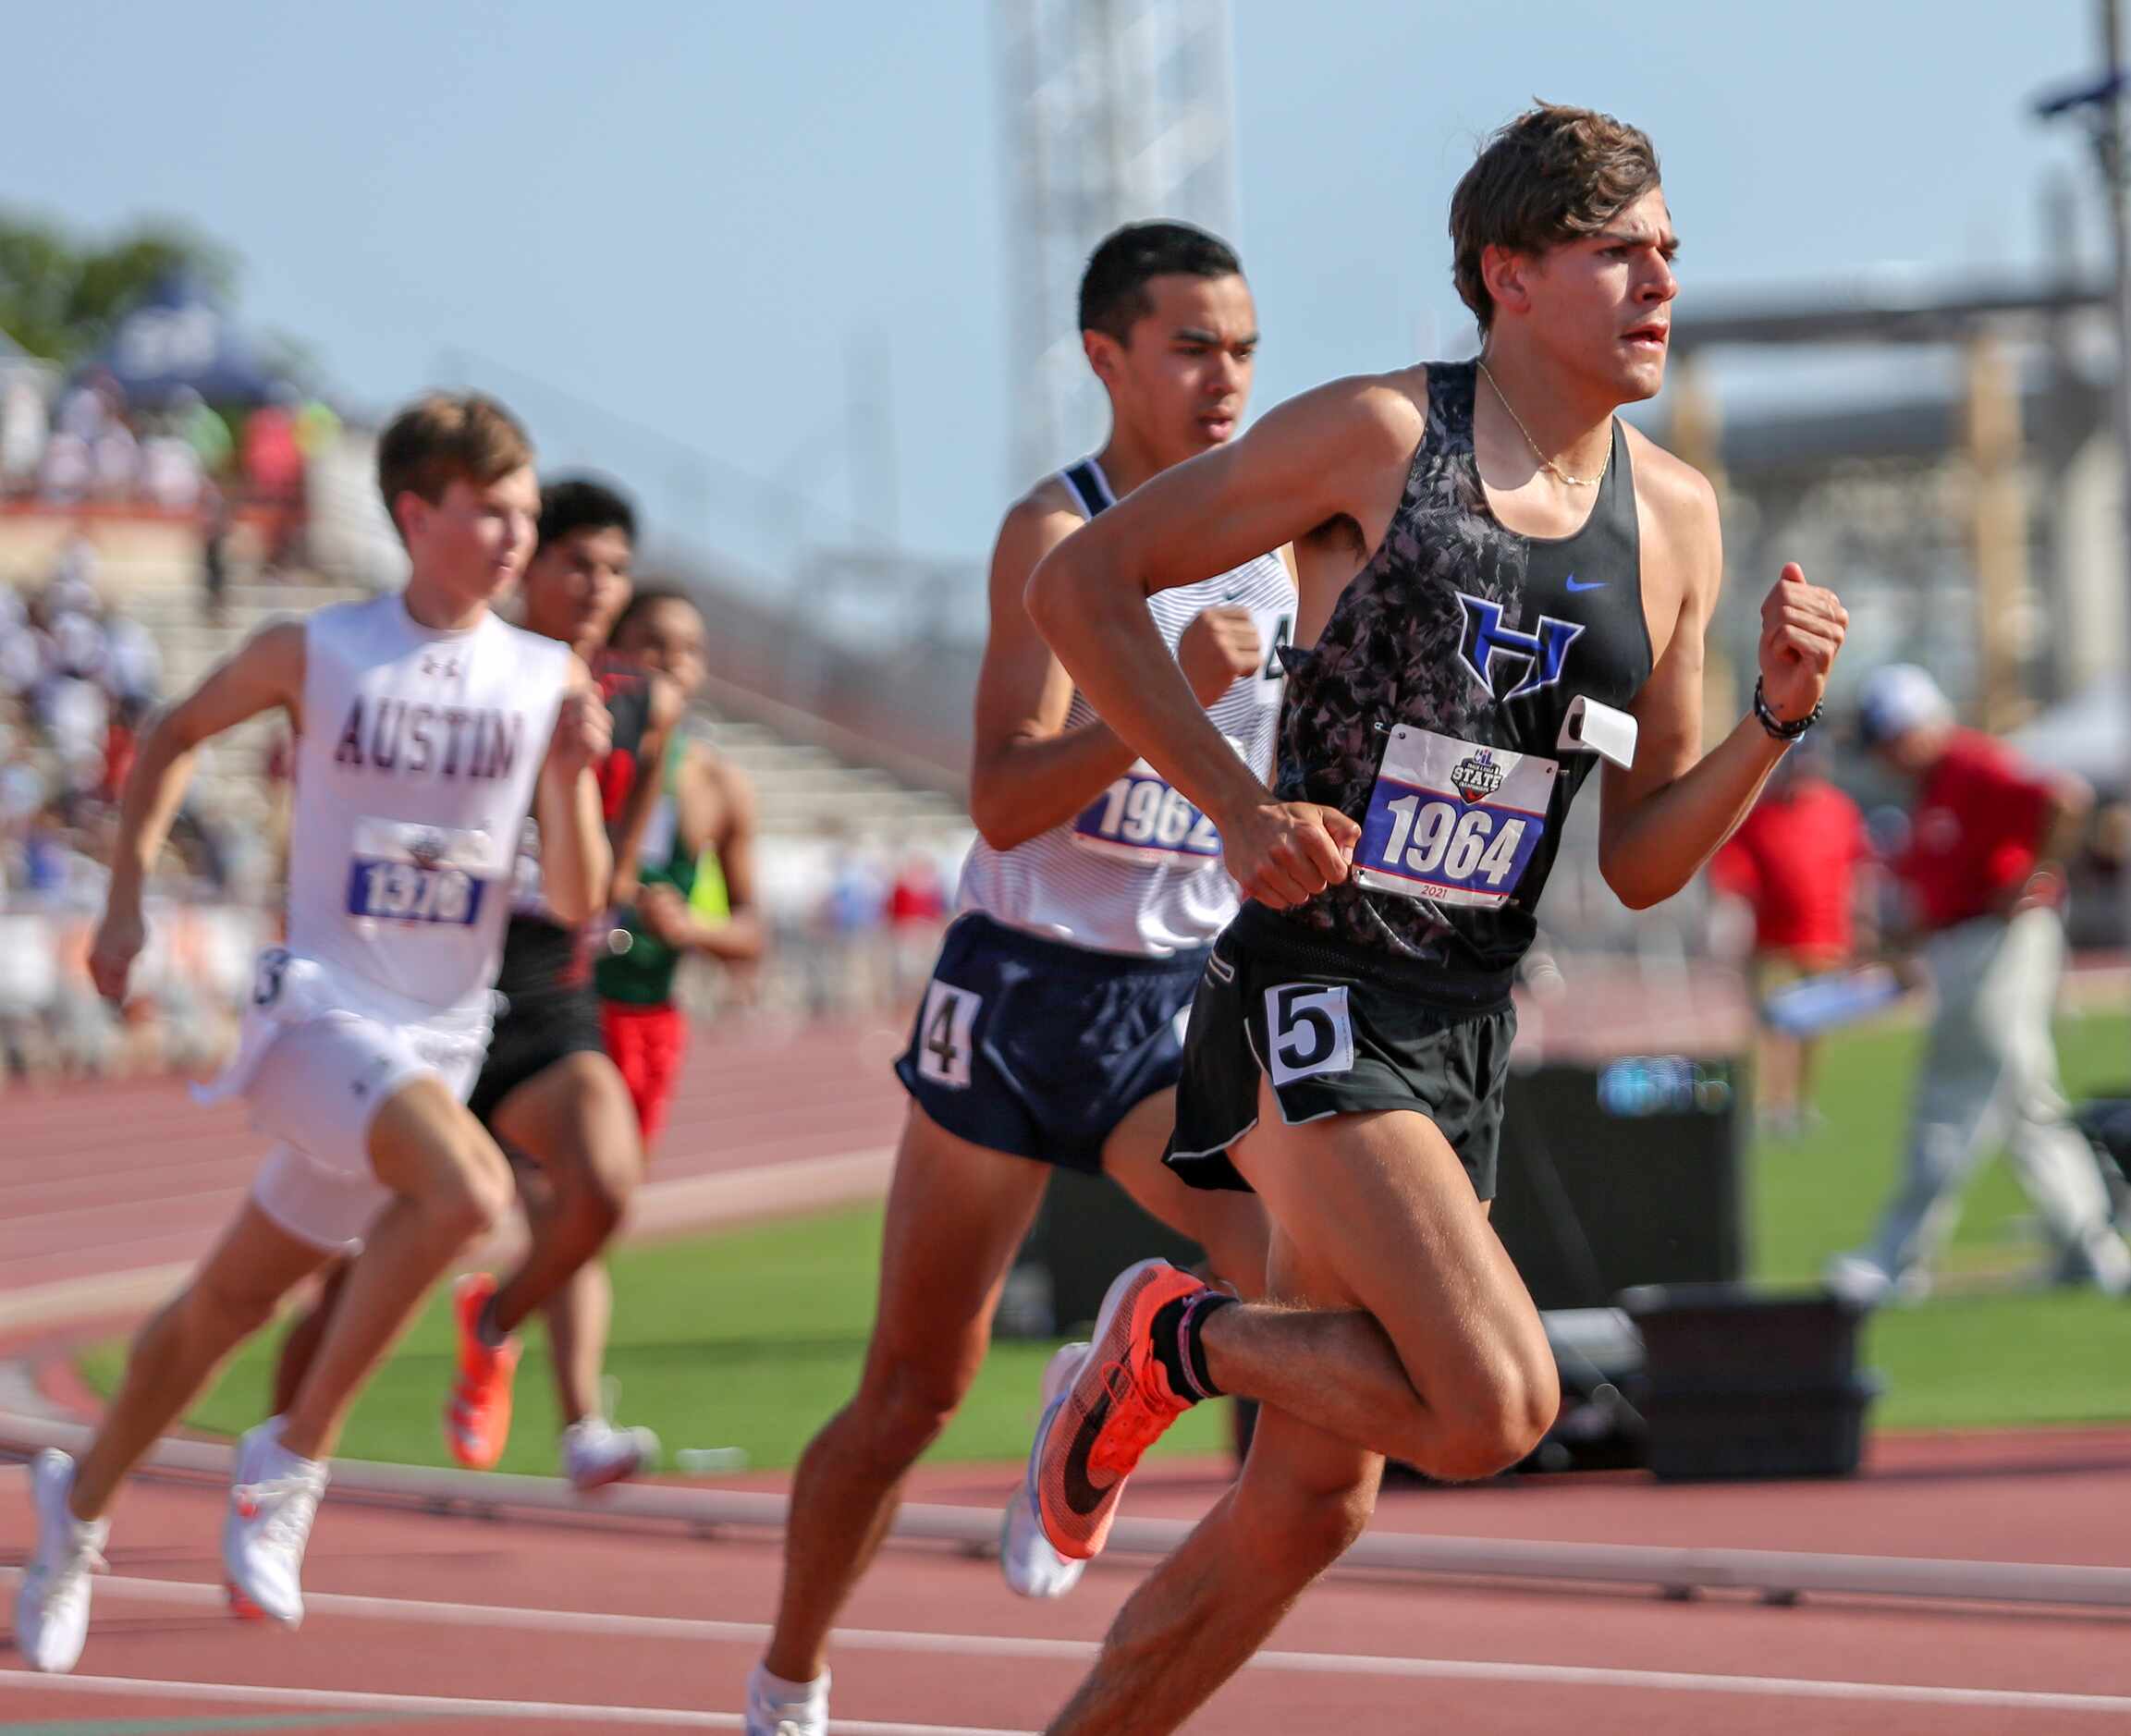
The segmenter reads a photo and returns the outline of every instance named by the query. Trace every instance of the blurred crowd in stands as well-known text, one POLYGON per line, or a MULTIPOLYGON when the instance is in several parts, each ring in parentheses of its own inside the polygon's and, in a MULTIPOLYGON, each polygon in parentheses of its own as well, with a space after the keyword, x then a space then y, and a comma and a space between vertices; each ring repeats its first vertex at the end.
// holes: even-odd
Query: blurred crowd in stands
POLYGON ((0 388, 0 496, 64 509, 99 504, 178 513, 214 512, 226 497, 263 505, 289 505, 300 500, 307 459, 337 440, 341 423, 330 406, 284 384, 256 407, 226 414, 184 386, 155 406, 129 405, 116 379, 106 371, 90 371, 50 402, 29 373, 11 373, 0 388))
MULTIPOLYGON (((0 584, 0 1045, 6 1074, 35 1076, 96 1073, 186 1061, 220 1042, 224 992, 233 997, 257 929, 250 916, 202 919, 232 929, 228 935, 204 933, 189 919, 170 925, 150 970, 156 985, 143 1007, 120 1024, 89 993, 84 966, 91 923, 102 899, 115 810, 142 728, 162 692, 161 654, 151 632, 109 602, 100 582, 97 549, 90 533, 77 530, 45 570, 0 584)), ((232 898, 244 853, 227 831, 193 806, 180 815, 166 864, 168 894, 188 906, 213 907, 232 898)))

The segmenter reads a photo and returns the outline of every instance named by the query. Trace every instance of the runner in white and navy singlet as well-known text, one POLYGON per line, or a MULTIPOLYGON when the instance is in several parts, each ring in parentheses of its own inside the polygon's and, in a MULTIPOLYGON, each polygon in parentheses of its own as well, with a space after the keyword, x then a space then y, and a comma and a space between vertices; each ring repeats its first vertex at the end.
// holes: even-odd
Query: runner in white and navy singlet
MULTIPOLYGON (((1189 1008, 1212 940, 1237 910, 1219 837, 1202 814, 1099 720, 1042 642, 1022 602, 1031 572, 1049 552, 1093 527, 1145 480, 1228 442, 1240 425, 1257 337, 1255 308, 1232 251, 1188 225, 1151 223, 1121 229, 1095 251, 1081 287, 1084 352, 1110 398, 1111 436, 1098 453, 1042 480, 1005 515, 991 564, 991 620, 975 705, 971 812, 982 836, 965 863, 958 907, 896 1070, 911 1095, 884 1231, 884 1284, 861 1390, 809 1447, 794 1487, 784 1603, 747 1705, 748 1736, 820 1736, 827 1728, 826 1646, 830 1627, 893 1508, 902 1474, 960 1398, 983 1352, 1005 1276, 1056 1167, 1111 1178, 1156 1216, 1204 1247, 1216 1268, 1255 1292, 1266 1270, 1266 1218, 1252 1195, 1191 1191, 1160 1165, 1189 1008)), ((1275 651, 1292 632, 1295 589, 1285 552, 1255 551, 1218 577, 1155 598, 1148 614, 1193 695, 1254 776, 1268 776, 1284 672, 1275 651)), ((1027 1596, 1060 1595, 1079 1576, 1041 1537, 1030 1502, 1017 1497, 1005 1518, 999 1559, 1010 1588, 1027 1596)), ((1046 1375, 1045 1399, 1075 1371, 1085 1347, 1066 1347, 1046 1375)))
MULTIPOLYGON (((949 1131, 988 1149, 1098 1174, 1111 1131, 1138 1102, 1174 1084, 1182 1063, 1183 1025, 1210 943, 1235 915, 1238 900, 1211 824, 1143 761, 1137 761, 1070 819, 1006 850, 976 840, 961 874, 958 917, 946 940, 897 1074, 929 1118, 949 1131)), ((1225 574, 1151 598, 1149 609, 1173 655, 1191 623, 1210 609, 1247 609, 1263 656, 1206 710, 1244 761, 1269 776, 1283 681, 1277 648, 1291 634, 1296 589, 1280 556, 1265 554, 1225 574)), ((1089 520, 1115 502, 1100 463, 1091 457, 1059 472, 1058 480, 1089 520)), ((1096 722, 1092 708, 1076 691, 1066 715, 1067 731, 1096 722)))
MULTIPOLYGON (((1073 820, 1005 850, 977 839, 964 862, 958 909, 983 913, 992 923, 1086 949, 1129 957, 1165 958, 1203 949, 1236 913, 1237 890, 1220 863, 1218 837, 1211 825, 1142 761, 1112 783, 1073 820)), ((1189 623, 1208 608, 1238 605, 1250 611, 1267 655, 1255 676, 1237 680, 1207 714, 1251 765, 1270 768, 1283 683, 1278 650, 1292 638, 1295 596, 1294 580, 1279 556, 1268 554, 1202 583, 1158 593, 1148 606, 1173 654, 1189 623)), ((1115 501, 1099 462, 1092 457, 1059 473, 1083 515, 1090 520, 1115 501)), ((1069 731, 1095 721, 1094 710, 1076 690, 1065 720, 1069 731)))

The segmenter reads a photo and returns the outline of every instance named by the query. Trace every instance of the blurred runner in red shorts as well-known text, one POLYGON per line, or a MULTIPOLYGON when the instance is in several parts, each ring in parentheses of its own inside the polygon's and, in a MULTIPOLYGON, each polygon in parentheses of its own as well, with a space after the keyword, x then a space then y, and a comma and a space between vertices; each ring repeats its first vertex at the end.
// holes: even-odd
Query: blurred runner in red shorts
MULTIPOLYGON (((742 774, 678 729, 662 764, 660 794, 638 850, 636 885, 617 884, 615 901, 625 914, 595 972, 607 1052, 629 1087, 648 1154, 662 1133, 687 1043, 687 1014, 674 1001, 674 981, 681 961, 692 953, 716 959, 729 967, 752 963, 763 951, 764 935, 755 909, 753 851, 757 825, 753 791, 742 774)), ((704 624, 693 603, 677 591, 640 591, 618 621, 609 642, 616 654, 664 675, 686 697, 692 697, 704 678, 704 624)))

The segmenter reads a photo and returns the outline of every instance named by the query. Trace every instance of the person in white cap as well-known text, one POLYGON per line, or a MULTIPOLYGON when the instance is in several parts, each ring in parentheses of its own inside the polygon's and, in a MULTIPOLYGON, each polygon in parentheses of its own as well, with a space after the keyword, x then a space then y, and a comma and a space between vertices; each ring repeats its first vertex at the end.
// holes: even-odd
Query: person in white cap
POLYGON ((1866 1304, 1924 1292, 1931 1259, 1953 1231, 1962 1190, 1984 1152, 2002 1139, 2018 1179, 2064 1258, 2064 1266, 2114 1292, 2131 1291, 2131 1251, 2111 1227, 2107 1192, 2087 1143, 2069 1123, 2050 1024, 2065 954, 2061 862, 2091 809, 2091 793, 2080 780, 2028 764, 2002 742, 1955 724, 1953 708, 1929 674, 1915 665, 1892 664, 1871 673, 1860 692, 1860 735, 1883 763, 1917 785, 1910 839, 1892 865, 1905 897, 1909 930, 1932 980, 1938 1003, 1917 1089, 1904 1173, 1868 1246, 1830 1263, 1830 1287, 1866 1304))

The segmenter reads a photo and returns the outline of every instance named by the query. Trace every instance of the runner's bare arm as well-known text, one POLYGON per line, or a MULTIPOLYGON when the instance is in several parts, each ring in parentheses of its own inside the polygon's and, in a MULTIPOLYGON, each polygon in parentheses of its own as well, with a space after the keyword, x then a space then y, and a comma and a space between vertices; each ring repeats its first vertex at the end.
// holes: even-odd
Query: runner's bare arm
POLYGON ((540 831, 542 890, 547 905, 563 923, 573 925, 591 920, 605 905, 614 866, 594 768, 611 745, 611 719, 583 663, 572 656, 569 680, 535 791, 534 816, 540 831))
MULTIPOLYGON (((1629 908, 1646 909, 1678 893, 1745 818, 1785 749, 1769 735, 1750 710, 1715 748, 1700 757, 1705 640, 1721 580, 1722 556, 1716 498, 1706 480, 1670 460, 1691 483, 1675 478, 1657 539, 1659 557, 1677 563, 1680 608, 1671 637, 1634 708, 1640 734, 1633 767, 1605 766, 1599 838, 1600 868, 1610 886, 1629 908)), ((1800 568, 1788 564, 1763 604, 1758 670, 1770 706, 1783 721, 1805 715, 1819 703, 1847 626, 1847 614, 1832 593, 1808 584, 1800 568)))
POLYGON ((729 915, 718 923, 701 921, 675 887, 659 883, 644 887, 638 902, 640 916, 664 943, 732 963, 754 961, 766 951, 767 936, 761 920, 756 889, 754 845, 758 828, 757 802, 751 782, 732 765, 715 764, 700 744, 694 744, 684 761, 677 789, 680 816, 680 835, 690 850, 714 849, 725 880, 729 915))
MULTIPOLYGON (((990 578, 991 621, 978 685, 971 783, 971 817, 988 843, 998 849, 1011 848, 1076 816, 1138 757, 1099 719, 1067 731, 1072 684, 1028 616, 1023 598, 1029 576, 1039 559, 1084 523, 1054 482, 1038 489, 1008 513, 995 547, 990 578)), ((1211 704, 1236 677, 1258 667, 1264 652, 1247 609, 1209 609, 1188 627, 1179 647, 1179 660, 1201 705, 1211 704)))
MULTIPOLYGON (((1344 815, 1306 803, 1279 804, 1206 719, 1165 649, 1145 606, 1150 593, 1210 577, 1347 516, 1366 523, 1373 513, 1360 496, 1409 457, 1415 434, 1411 399, 1376 381, 1340 381, 1281 405, 1242 438, 1157 475, 1049 553, 1027 585, 1028 612, 1099 714, 1219 826, 1231 872, 1250 895, 1274 904, 1292 904, 1345 877, 1346 855, 1359 831, 1344 815)), ((1303 617, 1321 619, 1322 610, 1304 597, 1303 617)))
POLYGON ((606 902, 616 907, 633 903, 637 895, 642 841, 659 800, 664 768, 675 729, 679 727, 685 703, 679 687, 666 678, 655 673, 648 679, 647 722, 635 756, 635 774, 622 809, 608 833, 615 863, 606 902))
POLYGON ((104 912, 91 948, 90 970, 99 993, 116 1001, 123 998, 130 968, 146 938, 140 903, 145 882, 162 850, 190 779, 200 745, 255 715, 280 707, 300 731, 305 661, 305 628, 301 621, 281 621, 263 628, 158 718, 141 744, 124 791, 104 912))

